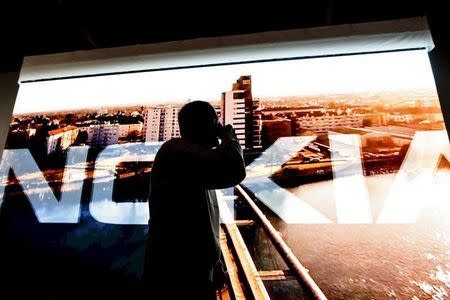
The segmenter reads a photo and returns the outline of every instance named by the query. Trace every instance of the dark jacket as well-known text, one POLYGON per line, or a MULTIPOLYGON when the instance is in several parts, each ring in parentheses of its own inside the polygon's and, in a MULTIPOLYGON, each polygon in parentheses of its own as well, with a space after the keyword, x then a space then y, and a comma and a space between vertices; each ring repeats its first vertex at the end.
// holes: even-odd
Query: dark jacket
POLYGON ((156 155, 152 169, 150 198, 149 203, 150 215, 144 276, 151 289, 160 292, 166 291, 168 296, 173 296, 184 288, 195 294, 205 290, 207 285, 211 286, 214 271, 220 264, 219 223, 219 211, 215 189, 232 187, 241 182, 246 176, 242 150, 234 132, 227 132, 222 139, 222 143, 215 148, 209 149, 182 138, 174 138, 164 143, 156 155), (168 286, 173 286, 172 290, 165 291, 168 286))

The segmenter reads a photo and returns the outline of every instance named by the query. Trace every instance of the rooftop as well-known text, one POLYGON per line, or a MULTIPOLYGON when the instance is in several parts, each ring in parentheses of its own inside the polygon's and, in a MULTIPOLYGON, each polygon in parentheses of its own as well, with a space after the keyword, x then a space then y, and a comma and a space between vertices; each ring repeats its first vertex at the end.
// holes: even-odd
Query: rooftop
POLYGON ((77 127, 72 125, 70 125, 65 127, 52 130, 50 130, 48 134, 51 135, 55 135, 60 133, 69 131, 77 129, 77 127))

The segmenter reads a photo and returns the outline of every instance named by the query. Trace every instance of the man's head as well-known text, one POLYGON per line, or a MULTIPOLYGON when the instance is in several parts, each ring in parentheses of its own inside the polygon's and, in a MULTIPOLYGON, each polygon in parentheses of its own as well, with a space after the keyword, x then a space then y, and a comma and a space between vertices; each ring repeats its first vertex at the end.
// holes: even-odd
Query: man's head
POLYGON ((208 147, 213 147, 219 145, 217 133, 218 123, 218 117, 215 109, 210 103, 203 101, 194 101, 186 104, 181 108, 178 114, 178 118, 181 136, 195 143, 208 147))

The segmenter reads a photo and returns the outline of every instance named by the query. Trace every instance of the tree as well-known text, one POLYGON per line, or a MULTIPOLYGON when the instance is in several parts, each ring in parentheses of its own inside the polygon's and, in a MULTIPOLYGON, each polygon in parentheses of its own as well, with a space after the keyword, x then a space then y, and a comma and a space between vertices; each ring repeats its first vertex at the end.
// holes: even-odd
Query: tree
POLYGON ((138 139, 139 135, 139 131, 135 130, 131 131, 130 131, 127 136, 127 138, 129 141, 136 140, 138 139))
POLYGON ((88 135, 87 131, 80 131, 77 136, 75 143, 75 144, 79 145, 82 144, 86 144, 88 139, 88 135))
POLYGON ((62 146, 62 144, 61 137, 57 139, 57 143, 55 148, 55 152, 56 154, 60 154, 64 152, 64 150, 62 146))
POLYGON ((362 122, 363 127, 368 127, 372 126, 373 122, 372 119, 368 118, 364 118, 366 119, 363 119, 363 124, 362 122))
POLYGON ((77 117, 76 115, 72 113, 69 113, 65 115, 63 121, 66 125, 71 125, 75 124, 76 120, 77 122, 77 117))

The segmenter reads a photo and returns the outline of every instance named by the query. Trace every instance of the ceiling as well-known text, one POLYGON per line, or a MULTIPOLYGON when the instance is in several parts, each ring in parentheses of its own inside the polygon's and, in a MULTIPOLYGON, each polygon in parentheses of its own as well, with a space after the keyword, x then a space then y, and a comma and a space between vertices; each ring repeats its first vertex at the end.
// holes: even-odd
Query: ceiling
POLYGON ((18 0, 9 2, 3 0, 0 6, 1 17, 0 32, 1 41, 0 54, 0 72, 19 71, 23 56, 50 53, 138 44, 203 37, 309 27, 371 21, 420 16, 426 15, 429 20, 436 46, 447 47, 448 41, 444 27, 446 15, 436 1, 340 1, 336 0, 314 1, 267 1, 257 4, 242 1, 237 3, 213 1, 203 4, 169 1, 163 3, 152 1, 72 1, 64 0, 42 1, 25 1, 18 0))

